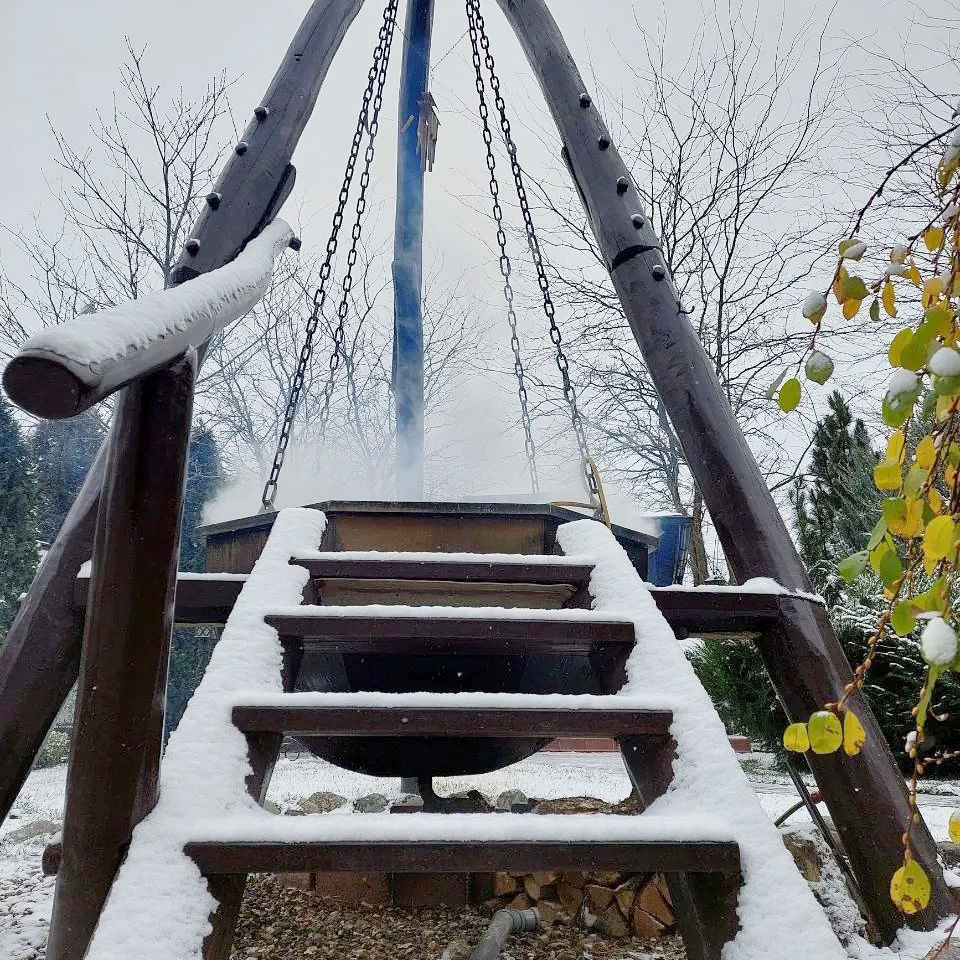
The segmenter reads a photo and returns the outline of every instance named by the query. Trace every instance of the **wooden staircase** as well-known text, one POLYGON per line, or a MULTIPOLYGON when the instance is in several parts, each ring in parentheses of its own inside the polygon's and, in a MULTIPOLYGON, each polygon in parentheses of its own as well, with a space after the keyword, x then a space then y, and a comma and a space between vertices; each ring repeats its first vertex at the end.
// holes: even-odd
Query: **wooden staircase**
MULTIPOLYGON (((281 513, 251 573, 178 577, 174 618, 180 623, 227 622, 210 666, 166 752, 157 807, 138 828, 91 942, 88 960, 132 955, 167 958, 156 946, 165 931, 131 934, 126 916, 139 909, 156 864, 177 856, 197 869, 214 903, 205 937, 203 890, 190 897, 188 878, 156 880, 158 891, 178 888, 179 910, 193 915, 194 946, 168 955, 227 960, 249 872, 384 872, 600 870, 664 874, 690 960, 717 960, 740 926, 741 853, 736 830, 713 815, 666 802, 678 761, 673 704, 661 697, 624 693, 627 660, 652 638, 640 632, 629 601, 621 609, 593 596, 598 586, 609 594, 610 577, 581 555, 453 552, 403 552, 388 538, 385 552, 301 549, 319 540, 324 514, 311 509, 281 513), (376 745, 399 757, 486 750, 519 743, 528 754, 558 737, 609 737, 617 742, 642 812, 636 815, 460 814, 448 813, 272 815, 261 809, 284 738, 292 736, 322 755, 318 742, 350 745, 354 758, 376 745), (380 688, 303 689, 304 663, 317 654, 391 665, 380 688), (548 662, 582 661, 586 685, 572 692, 562 673, 542 672, 535 690, 506 665, 527 659, 548 662), (468 680, 457 687, 459 670, 435 676, 424 666, 463 662, 468 680), (238 765, 245 742, 248 770, 238 765), (435 684, 424 693, 424 676, 435 684)), ((764 622, 769 598, 686 597, 662 592, 663 607, 680 629, 713 623, 743 627, 764 622)), ((621 575, 640 581, 623 553, 621 575)), ((606 528, 586 523, 619 551, 606 528)), ((87 593, 81 580, 75 600, 82 607, 87 593)))
MULTIPOLYGON (((636 640, 633 623, 589 611, 591 565, 555 556, 384 553, 375 555, 328 552, 293 556, 290 563, 304 567, 310 576, 302 606, 266 613, 265 622, 277 630, 284 652, 284 693, 234 705, 231 720, 247 739, 252 768, 246 787, 262 804, 283 737, 378 738, 532 738, 547 741, 559 736, 605 736, 618 740, 630 776, 645 806, 665 792, 672 778, 671 710, 641 708, 613 695, 623 682, 623 666, 636 640), (584 656, 592 665, 599 696, 566 696, 563 690, 496 695, 462 693, 293 693, 305 649, 371 656, 485 656, 493 659, 503 656, 584 656)), ((207 960, 226 958, 247 872, 331 871, 392 872, 569 869, 666 873, 690 960, 715 960, 737 928, 736 901, 740 880, 739 848, 732 840, 669 839, 670 823, 656 817, 645 831, 643 818, 496 814, 454 815, 416 813, 390 818, 350 815, 291 818, 283 825, 284 839, 193 837, 184 848, 210 882, 220 905, 203 951, 207 960)))

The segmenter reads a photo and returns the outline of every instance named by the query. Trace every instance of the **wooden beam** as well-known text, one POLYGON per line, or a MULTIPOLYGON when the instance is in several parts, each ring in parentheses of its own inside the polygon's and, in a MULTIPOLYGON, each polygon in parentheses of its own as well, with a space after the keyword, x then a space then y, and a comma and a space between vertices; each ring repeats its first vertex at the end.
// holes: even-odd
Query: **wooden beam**
POLYGON ((341 736, 467 736, 501 738, 533 736, 541 737, 624 736, 667 738, 673 717, 670 710, 617 709, 580 707, 563 709, 541 708, 447 708, 292 706, 234 706, 232 714, 234 724, 245 733, 279 732, 290 735, 341 736))
POLYGON ((196 841, 186 844, 185 851, 205 875, 253 872, 330 872, 348 870, 352 872, 420 872, 522 870, 556 869, 561 870, 619 869, 640 872, 739 872, 740 858, 737 843, 729 841, 659 841, 619 842, 581 841, 569 837, 562 842, 537 841, 529 842, 488 840, 483 842, 391 842, 387 841, 343 842, 196 841))
POLYGON ((265 621, 278 630, 281 638, 304 638, 310 650, 328 649, 344 652, 422 653, 461 652, 513 655, 535 652, 585 654, 598 649, 616 648, 620 659, 624 659, 635 642, 634 624, 614 621, 570 619, 459 618, 379 617, 349 612, 351 608, 345 608, 341 616, 311 615, 307 612, 266 616, 265 621))
MULTIPOLYGON (((221 625, 225 623, 243 586, 245 579, 230 575, 218 580, 214 575, 198 577, 180 574, 177 579, 174 612, 174 622, 176 626, 200 625, 221 625)), ((85 610, 87 606, 90 580, 89 575, 76 578, 74 602, 77 610, 85 610)))
MULTIPOLYGON (((103 455, 101 451, 16 616, 0 652, 0 822, 5 818, 26 777, 48 729, 78 676, 82 627, 73 607, 74 581, 82 563, 90 557, 102 479, 103 455)), ((222 194, 217 212, 210 205, 193 227, 192 238, 199 240, 199 252, 193 257, 184 251, 171 281, 177 283, 221 266, 233 258, 252 236, 274 217, 292 185, 293 171, 289 161, 313 107, 330 63, 363 0, 314 0, 262 102, 272 107, 263 128, 258 130, 255 149, 230 156, 214 191, 222 194), (225 216, 213 217, 221 208, 225 216)))
MULTIPOLYGON (((779 510, 770 493, 694 329, 685 316, 656 236, 632 179, 544 0, 497 0, 516 33, 543 92, 563 142, 563 152, 624 311, 708 507, 728 562, 740 582, 756 576, 771 577, 790 590, 810 591, 810 582, 779 510)), ((902 852, 900 836, 911 815, 905 788, 882 736, 873 735, 859 758, 812 762, 818 786, 843 837, 850 862, 884 937, 891 940, 904 920, 891 901, 886 884, 902 852), (851 794, 852 782, 859 782, 859 792, 851 794)), ((837 700, 852 673, 826 616, 813 616, 798 606, 784 605, 790 658, 779 663, 767 646, 760 652, 792 720, 807 720, 814 701, 837 700), (794 713, 804 703, 806 712, 794 713)), ((909 920, 928 929, 953 909, 936 857, 936 846, 922 822, 913 831, 917 859, 931 878, 934 890, 930 908, 909 920)), ((867 704, 858 698, 854 705, 869 731, 878 729, 867 704)))
POLYGON ((179 283, 233 260, 249 239, 257 234, 276 214, 293 185, 292 154, 312 113, 327 71, 349 27, 362 6, 364 0, 314 0, 271 82, 212 191, 213 202, 208 202, 193 227, 190 237, 199 242, 195 253, 183 250, 173 271, 173 283, 179 283))
POLYGON ((154 807, 157 796, 174 594, 197 357, 193 352, 178 363, 125 389, 118 405, 111 430, 108 460, 94 543, 90 607, 85 626, 76 718, 67 784, 62 860, 57 878, 47 953, 48 960, 82 960, 134 826, 154 807))
POLYGON ((339 558, 335 555, 321 559, 295 557, 290 563, 305 567, 313 579, 359 579, 436 581, 496 583, 561 584, 580 586, 588 584, 593 567, 589 565, 551 562, 507 562, 375 559, 339 558))

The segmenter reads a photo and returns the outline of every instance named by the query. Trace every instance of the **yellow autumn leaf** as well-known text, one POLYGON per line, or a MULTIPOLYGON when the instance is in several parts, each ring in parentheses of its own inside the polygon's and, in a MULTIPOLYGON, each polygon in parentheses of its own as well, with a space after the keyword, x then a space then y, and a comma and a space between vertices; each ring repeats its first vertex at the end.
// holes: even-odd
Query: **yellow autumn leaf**
POLYGON ((891 879, 890 892, 891 898, 896 906, 905 914, 914 914, 924 909, 929 904, 931 895, 931 883, 923 869, 911 858, 905 862, 903 866, 895 872, 891 879))
POLYGON ((921 283, 921 277, 919 271, 914 263, 911 262, 904 273, 904 276, 907 277, 914 286, 920 287, 921 283))
POLYGON ((898 490, 901 484, 901 469, 898 461, 884 460, 875 465, 873 473, 874 477, 874 483, 878 490, 898 490))
POLYGON ((944 238, 944 231, 942 227, 936 226, 931 226, 924 232, 923 239, 928 251, 932 252, 940 248, 944 238))
POLYGON ((943 280, 938 276, 931 276, 924 282, 922 290, 921 299, 924 309, 928 309, 936 302, 943 290, 943 280))
POLYGON ((936 458, 936 446, 932 436, 926 434, 917 445, 915 453, 915 460, 918 466, 925 470, 929 471, 932 467, 936 458))
POLYGON ((928 494, 928 501, 930 508, 934 514, 940 514, 943 508, 943 499, 938 491, 932 487, 928 494))
POLYGON ((935 409, 935 414, 937 421, 941 422, 946 420, 951 414, 954 401, 954 397, 947 395, 937 397, 935 409))
POLYGON ((788 726, 784 732, 783 737, 783 745, 788 751, 800 753, 806 752, 809 748, 810 744, 806 725, 802 723, 793 723, 788 726))
POLYGON ((944 470, 944 480, 948 487, 953 488, 955 485, 957 477, 957 472, 956 468, 948 464, 944 470))
POLYGON ((951 552, 955 538, 955 524, 951 516, 939 516, 934 518, 928 523, 924 532, 923 549, 926 558, 937 560, 944 558, 951 552))
POLYGON ((850 320, 855 316, 861 307, 862 300, 849 298, 843 302, 842 311, 844 318, 850 320))
POLYGON ((813 713, 808 722, 808 732, 811 749, 818 754, 831 754, 836 752, 840 747, 843 741, 843 732, 839 718, 833 712, 824 710, 813 713))
POLYGON ((881 299, 886 313, 891 317, 897 317, 897 312, 895 302, 896 299, 893 284, 888 280, 883 286, 881 294, 881 299))
POLYGON ((888 528, 891 533, 908 539, 920 536, 923 531, 923 515, 924 501, 920 499, 908 499, 906 501, 906 508, 904 513, 888 523, 888 528))
POLYGON ((860 753, 866 741, 866 732, 858 717, 853 712, 848 710, 844 715, 843 726, 843 750, 849 756, 855 756, 860 753))
POLYGON ((843 304, 847 298, 846 287, 846 283, 849 277, 848 271, 842 265, 838 269, 832 288, 832 291, 838 303, 843 304))
POLYGON ((948 831, 951 841, 960 845, 960 810, 954 810, 949 817, 948 826, 948 831))
POLYGON ((903 452, 905 444, 905 436, 902 430, 896 430, 890 436, 887 442, 886 455, 887 460, 899 461, 903 452))

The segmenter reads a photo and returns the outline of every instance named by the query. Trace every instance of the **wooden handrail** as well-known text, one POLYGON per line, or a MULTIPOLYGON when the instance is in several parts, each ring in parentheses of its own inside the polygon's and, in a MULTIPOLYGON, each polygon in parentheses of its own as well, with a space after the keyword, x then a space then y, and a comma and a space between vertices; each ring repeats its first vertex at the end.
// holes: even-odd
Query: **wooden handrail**
POLYGON ((214 334, 251 310, 264 295, 272 277, 276 260, 295 236, 288 224, 278 219, 269 224, 232 262, 181 285, 92 314, 78 316, 67 322, 44 330, 29 338, 4 371, 3 384, 8 394, 19 407, 35 415, 56 420, 76 415, 119 389, 171 363, 190 349, 198 349, 214 334))

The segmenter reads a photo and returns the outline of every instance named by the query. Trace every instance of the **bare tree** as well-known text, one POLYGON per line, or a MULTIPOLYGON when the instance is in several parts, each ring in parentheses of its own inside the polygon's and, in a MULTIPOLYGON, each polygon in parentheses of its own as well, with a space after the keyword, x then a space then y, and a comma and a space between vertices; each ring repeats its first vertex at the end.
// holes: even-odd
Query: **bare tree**
MULTIPOLYGON (((823 33, 808 22, 800 32, 773 45, 754 41, 755 28, 738 13, 713 11, 713 19, 681 65, 667 60, 665 37, 649 37, 640 26, 627 63, 635 63, 638 45, 645 53, 645 66, 633 69, 634 85, 614 93, 597 84, 605 115, 614 118, 620 150, 629 163, 683 300, 734 411, 772 487, 787 487, 805 437, 788 436, 766 392, 811 331, 796 319, 806 277, 827 248, 820 200, 827 177, 819 153, 829 141, 837 78, 835 66, 823 52, 823 33)), ((692 571, 698 584, 718 571, 708 554, 703 499, 692 480, 681 449, 618 303, 578 198, 567 186, 544 186, 539 195, 554 225, 544 239, 550 248, 554 285, 571 315, 573 328, 566 337, 576 358, 582 398, 605 472, 624 480, 647 505, 692 516, 692 571)))

